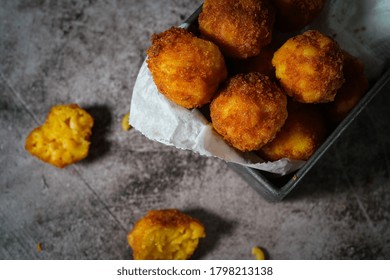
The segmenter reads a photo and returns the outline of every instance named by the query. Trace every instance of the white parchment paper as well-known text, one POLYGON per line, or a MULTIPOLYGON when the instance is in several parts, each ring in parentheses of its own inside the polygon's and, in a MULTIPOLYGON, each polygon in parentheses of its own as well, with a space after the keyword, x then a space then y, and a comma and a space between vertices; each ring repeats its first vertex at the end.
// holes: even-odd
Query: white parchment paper
MULTIPOLYGON (((228 162, 232 162, 281 175, 295 171, 303 165, 304 161, 284 159, 273 162, 265 162, 254 153, 243 153, 231 147, 213 130, 212 126, 197 109, 189 110, 179 106, 170 101, 158 92, 145 61, 139 72, 133 91, 130 108, 130 124, 149 139, 182 149, 191 150, 204 156, 212 156, 217 157, 228 162)), ((370 80, 376 80, 384 70, 386 61, 390 56, 390 1, 370 0, 329 0, 323 11, 313 24, 305 29, 317 29, 334 38, 342 48, 361 59, 365 64, 366 74, 370 80)))

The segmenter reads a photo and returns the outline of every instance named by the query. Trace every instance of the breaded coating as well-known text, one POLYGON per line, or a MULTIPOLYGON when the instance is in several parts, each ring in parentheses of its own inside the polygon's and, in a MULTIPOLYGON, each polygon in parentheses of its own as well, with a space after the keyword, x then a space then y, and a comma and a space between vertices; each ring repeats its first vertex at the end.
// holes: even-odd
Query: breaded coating
POLYGON ((288 117, 284 125, 277 134, 274 140, 262 147, 260 151, 258 152, 263 159, 271 161, 275 161, 283 158, 287 158, 297 160, 306 160, 313 154, 323 141, 326 135, 326 131, 324 119, 320 110, 316 105, 297 103, 289 100, 288 105, 288 117))
POLYGON ((147 63, 153 77, 155 83, 159 91, 172 101, 179 105, 189 109, 201 106, 209 102, 217 90, 218 86, 227 76, 227 72, 224 58, 218 48, 214 43, 198 38, 187 30, 181 28, 173 27, 164 32, 152 36, 152 45, 147 51, 148 58, 147 63))
POLYGON ((304 103, 324 103, 333 101, 337 91, 342 85, 344 81, 343 72, 343 57, 342 52, 338 44, 329 37, 315 30, 309 30, 286 41, 275 53, 272 62, 276 70, 276 76, 280 81, 280 83, 288 95, 292 97, 297 101, 304 103))
POLYGON ((359 59, 344 51, 344 62, 343 71, 345 79, 345 83, 343 85, 338 91, 335 98, 334 102, 327 103, 325 109, 327 118, 334 123, 338 123, 342 121, 347 115, 357 104, 367 91, 369 86, 368 80, 364 72, 364 67, 363 63, 359 59))
POLYGON ((66 105, 57 105, 52 107, 44 124, 39 127, 34 129, 28 136, 25 143, 25 149, 29 152, 43 161, 51 164, 57 167, 62 168, 68 165, 84 159, 88 155, 90 143, 89 140, 91 135, 94 122, 93 117, 87 112, 76 104, 70 104, 66 105))
POLYGON ((286 96, 279 87, 266 76, 256 72, 245 74, 239 74, 230 78, 210 105, 210 113, 213 126, 216 131, 232 146, 242 151, 248 151, 257 150, 273 139, 284 123, 287 117, 287 100, 286 96))
POLYGON ((275 23, 279 30, 284 31, 289 31, 298 30, 304 27, 310 23, 319 15, 323 8, 327 0, 271 0, 276 8, 276 21, 275 23))
POLYGON ((238 58, 246 58, 258 55, 262 47, 266 46, 271 42, 275 13, 268 0, 205 0, 203 6, 202 11, 198 19, 199 25, 199 29, 202 35, 217 44, 226 56, 238 58))
POLYGON ((192 255, 197 247, 199 242, 199 238, 205 238, 205 233, 204 226, 197 220, 183 213, 176 209, 165 209, 163 210, 154 210, 148 211, 147 215, 137 221, 133 229, 128 235, 128 242, 133 251, 133 258, 136 260, 182 260, 189 259, 192 255))

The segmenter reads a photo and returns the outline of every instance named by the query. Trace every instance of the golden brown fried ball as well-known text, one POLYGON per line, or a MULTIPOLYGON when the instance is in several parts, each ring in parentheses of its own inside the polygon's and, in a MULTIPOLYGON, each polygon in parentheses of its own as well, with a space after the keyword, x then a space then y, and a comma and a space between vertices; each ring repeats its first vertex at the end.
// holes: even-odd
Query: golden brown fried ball
POLYGON ((333 101, 337 91, 342 85, 344 81, 343 74, 343 57, 342 52, 338 44, 332 39, 316 30, 311 30, 299 35, 298 35, 286 41, 275 53, 272 62, 276 70, 276 76, 288 95, 292 97, 297 101, 304 103, 324 103, 333 101))
POLYGON ((265 46, 271 42, 274 19, 274 10, 270 5, 268 1, 262 0, 205 0, 203 6, 202 11, 198 19, 200 31, 203 36, 217 44, 226 56, 238 58, 244 58, 259 55, 261 48, 265 46))
POLYGON ((276 24, 279 29, 283 31, 291 31, 300 29, 304 27, 314 20, 319 14, 322 10, 325 4, 326 0, 272 0, 276 8, 276 24))
POLYGON ((128 235, 128 242, 133 251, 133 258, 136 260, 184 260, 190 258, 198 245, 199 238, 205 238, 204 226, 197 220, 183 213, 176 209, 165 209, 163 210, 151 210, 141 219, 136 223, 133 229, 128 235))
POLYGON ((216 131, 230 144, 234 147, 242 151, 248 151, 257 150, 273 139, 286 120, 287 116, 287 100, 286 96, 279 87, 266 76, 259 73, 249 73, 247 74, 239 74, 230 78, 211 103, 210 108, 210 112, 212 123, 216 131))
POLYGON ((152 36, 152 45, 147 51, 148 58, 147 63, 153 77, 155 83, 159 91, 169 99, 177 104, 189 109, 201 106, 209 102, 217 90, 220 83, 226 78, 227 74, 226 66, 222 55, 218 48, 214 43, 198 38, 187 30, 181 28, 173 27, 166 31, 152 36))
POLYGON ((326 135, 326 131, 324 119, 318 107, 314 105, 289 102, 288 105, 288 117, 284 125, 277 134, 274 140, 262 147, 259 153, 265 160, 274 161, 284 158, 287 158, 297 160, 306 160, 313 154, 323 141, 326 135))
POLYGON ((344 51, 344 63, 343 70, 345 79, 345 83, 343 85, 338 91, 334 101, 326 104, 326 114, 328 119, 335 123, 341 122, 347 115, 357 104, 364 95, 369 87, 369 83, 367 77, 365 76, 363 63, 357 58, 344 51))
POLYGON ((85 158, 88 154, 90 144, 89 139, 91 135, 94 121, 91 115, 76 104, 70 104, 66 105, 57 105, 52 107, 44 124, 39 127, 34 129, 28 136, 25 143, 25 149, 29 152, 43 161, 51 164, 57 167, 62 168, 68 165, 81 160, 85 158))

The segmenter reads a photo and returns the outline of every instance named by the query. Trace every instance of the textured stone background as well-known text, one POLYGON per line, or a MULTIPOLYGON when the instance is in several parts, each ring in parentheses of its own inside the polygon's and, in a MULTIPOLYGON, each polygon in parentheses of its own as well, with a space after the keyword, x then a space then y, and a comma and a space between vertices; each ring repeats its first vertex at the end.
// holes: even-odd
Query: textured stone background
POLYGON ((0 16, 0 259, 131 259, 131 251, 126 242, 126 235, 136 221, 150 209, 163 208, 178 208, 202 220, 207 229, 207 238, 201 241, 194 259, 253 259, 250 253, 252 246, 260 246, 266 249, 271 259, 390 259, 390 157, 389 86, 377 96, 288 197, 282 202, 273 204, 267 202, 223 162, 152 142, 134 130, 127 132, 121 131, 120 120, 128 110, 133 86, 152 34, 180 23, 198 7, 201 1, 179 0, 54 1, 50 0, 13 1, 1 0, 0 16), (96 120, 90 156, 86 160, 61 170, 41 162, 29 155, 24 149, 25 138, 32 129, 43 122, 51 106, 60 103, 78 103, 92 114, 96 120), (38 243, 43 244, 41 253, 36 248, 38 243))

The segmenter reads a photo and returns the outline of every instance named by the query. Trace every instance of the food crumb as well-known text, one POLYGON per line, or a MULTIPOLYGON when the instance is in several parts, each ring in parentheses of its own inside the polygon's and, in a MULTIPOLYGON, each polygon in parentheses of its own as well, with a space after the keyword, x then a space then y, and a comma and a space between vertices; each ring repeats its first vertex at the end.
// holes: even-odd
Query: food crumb
POLYGON ((137 221, 128 236, 128 243, 132 249, 133 253, 134 260, 182 260, 189 259, 197 248, 200 238, 204 238, 206 235, 204 226, 200 221, 184 213, 177 209, 160 209, 158 210, 151 210, 147 212, 146 216, 137 221))
POLYGON ((40 126, 35 128, 30 132, 25 141, 25 149, 32 155, 43 161, 59 168, 63 168, 69 165, 77 162, 87 157, 89 152, 90 142, 94 120, 92 116, 86 111, 76 104, 59 104, 51 107, 44 123, 40 126))
POLYGON ((256 258, 256 260, 265 260, 265 254, 263 250, 261 248, 257 247, 253 247, 252 250, 252 256, 253 254, 256 258))
POLYGON ((122 124, 122 129, 123 131, 127 131, 130 130, 131 127, 129 123, 129 113, 128 113, 123 116, 121 124, 122 124))
POLYGON ((42 243, 40 242, 38 242, 36 246, 36 250, 39 254, 41 252, 43 248, 42 247, 42 243))

